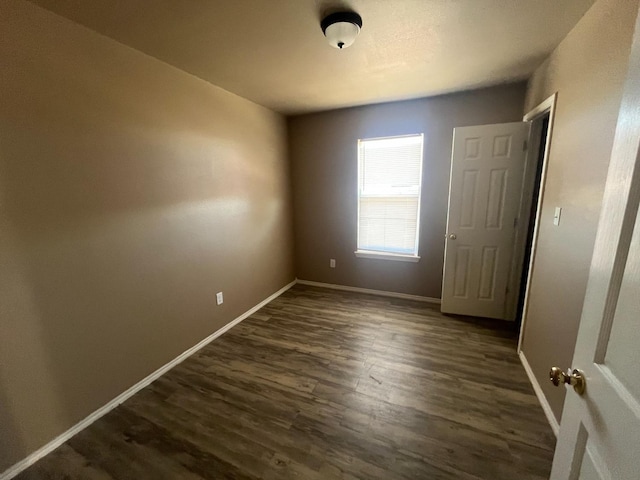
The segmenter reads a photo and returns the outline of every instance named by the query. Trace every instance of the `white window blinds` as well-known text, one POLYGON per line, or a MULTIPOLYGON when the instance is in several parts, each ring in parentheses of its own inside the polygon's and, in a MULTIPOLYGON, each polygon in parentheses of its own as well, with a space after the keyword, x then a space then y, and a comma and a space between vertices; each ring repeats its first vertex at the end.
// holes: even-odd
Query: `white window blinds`
POLYGON ((419 216, 423 147, 423 134, 416 135, 358 140, 358 251, 366 251, 410 255, 418 255, 419 216))

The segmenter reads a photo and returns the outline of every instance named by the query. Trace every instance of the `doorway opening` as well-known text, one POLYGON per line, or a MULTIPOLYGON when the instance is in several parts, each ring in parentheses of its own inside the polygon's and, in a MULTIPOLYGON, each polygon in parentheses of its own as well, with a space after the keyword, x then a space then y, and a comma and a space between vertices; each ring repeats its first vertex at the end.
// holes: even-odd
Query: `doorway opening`
POLYGON ((519 227, 519 242, 523 250, 521 270, 518 278, 520 287, 517 293, 517 303, 515 321, 515 326, 519 331, 518 352, 520 350, 524 335, 532 273, 535 262, 536 245, 540 222, 542 198, 545 184, 556 99, 556 93, 525 115, 523 120, 531 122, 530 143, 531 141, 530 157, 532 161, 528 163, 525 174, 520 214, 521 223, 519 227))
POLYGON ((528 280, 535 227, 537 218, 538 202, 540 198, 540 190, 548 133, 550 113, 547 112, 533 122, 532 129, 532 141, 537 151, 535 155, 535 169, 531 168, 534 172, 530 181, 532 184, 532 194, 525 234, 525 246, 522 271, 520 278, 516 315, 516 324, 520 329, 528 284, 528 280), (538 136, 537 140, 533 135, 538 136), (534 124, 539 121, 539 125, 534 124))
POLYGON ((441 306, 441 312, 445 313, 497 319, 509 321, 515 333, 526 322, 528 293, 530 288, 540 222, 541 202, 543 197, 550 141, 552 133, 556 95, 555 94, 525 116, 522 122, 458 127, 454 128, 447 220, 441 306))

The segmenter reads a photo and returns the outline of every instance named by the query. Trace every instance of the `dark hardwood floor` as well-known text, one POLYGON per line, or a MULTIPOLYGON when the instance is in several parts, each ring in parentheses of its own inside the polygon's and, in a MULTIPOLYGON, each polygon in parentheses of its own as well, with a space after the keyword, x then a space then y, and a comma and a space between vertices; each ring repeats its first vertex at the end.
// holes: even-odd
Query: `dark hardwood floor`
POLYGON ((17 479, 326 479, 500 479, 517 480, 548 479, 555 439, 516 355, 516 334, 501 323, 441 316, 436 305, 303 286, 298 285, 223 335, 18 476, 17 479))

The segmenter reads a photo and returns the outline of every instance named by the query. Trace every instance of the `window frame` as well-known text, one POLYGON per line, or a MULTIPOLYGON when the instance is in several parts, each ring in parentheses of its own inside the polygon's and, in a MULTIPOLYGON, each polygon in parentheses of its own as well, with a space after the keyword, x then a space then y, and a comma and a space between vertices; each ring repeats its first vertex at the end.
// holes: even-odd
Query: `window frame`
POLYGON ((387 260, 407 262, 418 262, 421 257, 419 256, 421 215, 421 205, 423 181, 424 161, 424 133, 407 134, 379 137, 363 138, 359 138, 356 145, 357 177, 356 199, 357 207, 356 227, 357 231, 355 256, 359 258, 363 258, 387 260), (360 249, 360 218, 361 188, 360 181, 362 164, 360 156, 360 148, 361 142, 405 138, 410 137, 420 137, 419 185, 417 199, 416 237, 415 240, 415 251, 413 254, 399 253, 384 251, 360 249))

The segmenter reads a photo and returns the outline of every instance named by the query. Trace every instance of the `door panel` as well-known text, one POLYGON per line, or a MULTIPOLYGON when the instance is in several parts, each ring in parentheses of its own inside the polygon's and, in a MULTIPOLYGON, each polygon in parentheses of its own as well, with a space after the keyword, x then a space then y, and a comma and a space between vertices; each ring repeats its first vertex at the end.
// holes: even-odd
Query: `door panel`
POLYGON ((581 396, 571 389, 567 393, 551 476, 552 480, 579 479, 640 479, 640 213, 640 88, 640 63, 639 16, 636 20, 636 32, 633 40, 628 71, 609 168, 588 283, 572 367, 582 369, 587 382, 585 391, 581 396))
POLYGON ((529 131, 529 123, 518 122, 503 124, 456 128, 454 132, 443 284, 442 303, 441 308, 443 312, 506 319, 506 296, 510 270, 512 266, 515 234, 515 220, 519 211, 526 154, 524 147, 529 131))
POLYGON ((502 229, 503 223, 504 206, 506 198, 506 189, 508 182, 508 173, 506 169, 493 169, 490 173, 490 182, 488 196, 488 203, 485 215, 486 221, 485 227, 489 229, 502 229))
POLYGON ((463 174, 462 199, 460 225, 459 224, 460 229, 468 229, 474 227, 475 211, 475 206, 477 202, 476 191, 477 191, 478 171, 476 170, 465 170, 463 174))
POLYGON ((478 297, 483 300, 493 300, 495 292, 495 283, 498 264, 498 248, 491 246, 487 247, 483 247, 481 268, 480 273, 480 281, 478 297))
POLYGON ((455 271, 454 296, 457 298, 468 298, 468 290, 470 266, 471 255, 470 248, 466 246, 457 245, 457 248, 455 254, 456 259, 455 264, 455 271))
POLYGON ((640 383, 638 373, 640 369, 638 362, 637 354, 640 344, 640 255, 635 255, 634 252, 640 252, 640 238, 638 222, 636 219, 636 230, 631 248, 632 255, 629 256, 623 277, 618 304, 613 321, 610 335, 604 355, 604 363, 608 368, 610 373, 629 393, 634 404, 639 406, 640 398, 640 383), (636 319, 634 328, 629 323, 636 319))

